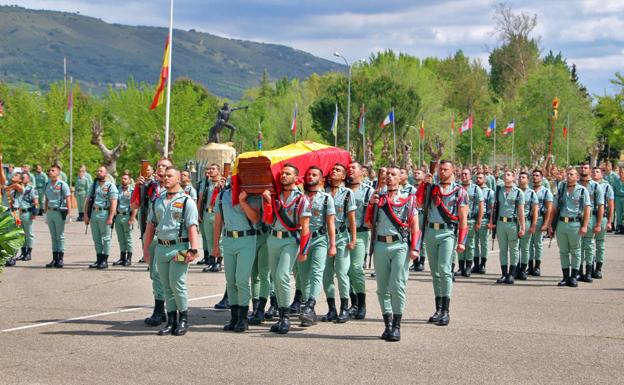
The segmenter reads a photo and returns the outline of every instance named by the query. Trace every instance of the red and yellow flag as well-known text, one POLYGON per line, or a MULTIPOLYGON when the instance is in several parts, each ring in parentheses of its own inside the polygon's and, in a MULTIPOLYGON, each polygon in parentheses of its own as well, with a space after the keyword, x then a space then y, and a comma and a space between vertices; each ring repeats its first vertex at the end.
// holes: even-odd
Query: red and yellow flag
POLYGON ((169 57, 170 51, 169 37, 167 37, 165 45, 164 53, 163 62, 158 84, 154 98, 150 107, 150 111, 156 108, 163 103, 164 97, 164 91, 167 81, 169 70, 169 57))

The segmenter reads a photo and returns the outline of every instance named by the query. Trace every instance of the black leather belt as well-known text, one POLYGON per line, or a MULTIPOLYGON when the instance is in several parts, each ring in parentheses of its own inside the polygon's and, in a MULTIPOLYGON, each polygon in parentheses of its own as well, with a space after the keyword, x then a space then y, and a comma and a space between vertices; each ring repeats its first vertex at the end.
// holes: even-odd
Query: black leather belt
POLYGON ((252 230, 240 231, 226 231, 225 233, 227 238, 233 238, 235 239, 246 236, 253 236, 257 234, 256 230, 254 229, 250 229, 252 230))
POLYGON ((53 211, 65 211, 68 209, 66 208, 52 208, 48 207, 48 210, 53 211))
POLYGON ((117 215, 126 215, 130 214, 130 212, 118 212, 117 215))
POLYGON ((313 232, 312 232, 311 236, 314 238, 327 234, 327 230, 324 228, 320 228, 320 229, 313 232))
POLYGON ((400 236, 398 235, 388 235, 384 236, 378 235, 377 237, 377 241, 385 243, 392 243, 396 242, 400 240, 400 236))
POLYGON ((99 211, 107 211, 110 209, 106 208, 94 207, 96 206, 92 207, 92 211, 98 212, 99 211))
POLYGON ((205 209, 205 212, 209 213, 213 213, 214 209, 211 207, 209 207, 205 209))
POLYGON ((166 240, 158 239, 158 244, 169 246, 177 244, 189 242, 189 239, 187 238, 177 238, 179 239, 170 240, 166 240))
POLYGON ((581 218, 577 217, 559 217, 559 221, 566 223, 573 222, 580 222, 581 220, 581 218))
POLYGON ((342 224, 338 229, 337 233, 344 233, 347 229, 347 228, 346 224, 342 224))
POLYGON ((284 239, 289 238, 293 236, 289 231, 281 231, 271 230, 271 235, 272 235, 279 239, 284 239))
POLYGON ((443 223, 428 223, 428 227, 432 229, 439 230, 446 229, 450 227, 447 224, 443 223))
POLYGON ((499 216, 498 221, 505 223, 512 223, 517 222, 517 218, 513 217, 500 217, 499 216))
POLYGON ((361 226, 356 229, 357 232, 367 232, 370 230, 365 226, 361 226))

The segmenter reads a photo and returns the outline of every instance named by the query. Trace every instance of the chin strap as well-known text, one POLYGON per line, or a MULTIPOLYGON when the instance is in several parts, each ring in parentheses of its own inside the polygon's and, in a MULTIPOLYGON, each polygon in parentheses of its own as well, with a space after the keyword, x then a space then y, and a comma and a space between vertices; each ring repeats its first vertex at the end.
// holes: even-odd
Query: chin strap
POLYGON ((418 231, 412 233, 411 236, 411 246, 410 244, 411 249, 420 253, 422 245, 421 239, 422 233, 419 229, 418 231))
POLYGON ((463 228, 460 228, 458 232, 458 243, 461 244, 466 245, 468 232, 469 232, 469 228, 467 227, 463 228))
POLYGON ((303 255, 307 255, 309 250, 309 246, 310 242, 311 234, 309 231, 307 234, 301 234, 300 238, 299 249, 299 253, 303 255))

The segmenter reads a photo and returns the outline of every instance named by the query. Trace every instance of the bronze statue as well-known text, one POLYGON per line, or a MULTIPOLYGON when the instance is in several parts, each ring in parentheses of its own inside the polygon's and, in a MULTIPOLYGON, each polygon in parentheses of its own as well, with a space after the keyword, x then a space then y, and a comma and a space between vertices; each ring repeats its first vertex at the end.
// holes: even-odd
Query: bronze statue
POLYGON ((209 135, 208 143, 220 143, 220 132, 225 128, 230 129, 230 133, 228 141, 232 141, 233 134, 236 129, 236 127, 229 123, 228 123, 231 113, 237 110, 243 109, 247 109, 249 106, 230 108, 228 103, 224 103, 221 109, 217 113, 217 119, 215 123, 210 130, 209 135))

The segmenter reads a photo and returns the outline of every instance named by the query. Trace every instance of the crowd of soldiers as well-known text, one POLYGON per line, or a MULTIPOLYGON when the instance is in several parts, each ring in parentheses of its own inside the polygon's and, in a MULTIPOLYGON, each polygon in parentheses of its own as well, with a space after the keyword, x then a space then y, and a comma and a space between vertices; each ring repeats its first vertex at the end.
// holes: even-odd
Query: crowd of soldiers
MULTIPOLYGON (((132 232, 136 223, 141 231, 143 262, 148 264, 155 306, 152 315, 144 320, 148 326, 166 325, 157 334, 184 335, 188 329, 188 299, 186 280, 189 264, 197 258, 200 246, 203 252, 197 263, 205 266, 204 273, 225 271, 226 283, 224 297, 215 307, 230 310, 231 317, 223 330, 239 332, 277 317, 270 330, 281 335, 290 332, 291 316, 297 315, 302 327, 313 327, 317 321, 342 323, 366 317, 365 265, 368 255, 372 259, 384 328, 381 338, 387 341, 399 341, 409 270, 424 271, 427 258, 434 288, 435 310, 428 322, 441 326, 448 325, 451 294, 455 278, 485 273, 491 241, 498 240, 501 275, 496 284, 509 284, 541 274, 544 237, 557 238, 563 279, 557 285, 571 287, 603 277, 606 232, 624 233, 624 169, 613 168, 609 162, 593 168, 587 163, 565 169, 548 168, 548 179, 541 169, 491 170, 488 166, 460 167, 444 159, 428 170, 424 167, 411 170, 392 166, 375 171, 356 162, 346 165, 336 163, 327 175, 316 165, 302 171, 292 164, 283 165, 275 192, 265 191, 262 195, 235 194, 228 175, 222 175, 220 165, 208 165, 194 188, 189 172, 176 170, 169 159, 162 158, 135 181, 126 171, 117 186, 104 167, 98 167, 94 181, 82 166, 74 184, 79 220, 90 226, 97 258, 88 268, 107 269, 114 227, 121 255, 113 265, 131 266, 133 253, 132 232), (317 317, 316 308, 322 289, 326 295, 327 313, 317 317), (291 278, 295 285, 294 300, 291 291, 291 278)), ((60 166, 52 165, 45 174, 39 164, 32 175, 26 165, 18 171, 9 170, 5 195, 12 211, 17 212, 26 236, 20 255, 8 262, 30 261, 34 244, 32 221, 44 214, 52 241, 52 260, 45 267, 62 269, 65 247, 64 230, 72 205, 72 194, 60 166)))

